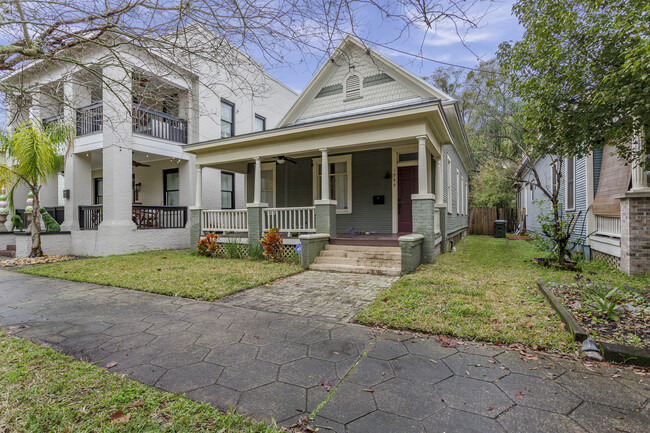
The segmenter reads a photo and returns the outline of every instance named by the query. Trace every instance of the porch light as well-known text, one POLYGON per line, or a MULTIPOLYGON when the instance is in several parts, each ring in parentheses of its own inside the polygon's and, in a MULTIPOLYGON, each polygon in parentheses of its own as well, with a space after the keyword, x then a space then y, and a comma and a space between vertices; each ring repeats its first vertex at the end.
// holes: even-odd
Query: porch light
POLYGON ((140 192, 141 190, 141 183, 136 183, 134 186, 134 191, 136 192, 140 192))

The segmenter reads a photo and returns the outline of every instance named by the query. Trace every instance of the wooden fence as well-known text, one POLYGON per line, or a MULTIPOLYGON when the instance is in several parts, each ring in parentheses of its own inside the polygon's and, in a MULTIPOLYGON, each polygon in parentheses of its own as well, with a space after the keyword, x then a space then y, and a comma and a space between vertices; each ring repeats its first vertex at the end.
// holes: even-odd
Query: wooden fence
POLYGON ((486 235, 494 235, 494 220, 506 220, 506 231, 510 233, 514 232, 516 221, 516 211, 513 209, 490 207, 475 207, 470 209, 469 216, 469 234, 486 235))

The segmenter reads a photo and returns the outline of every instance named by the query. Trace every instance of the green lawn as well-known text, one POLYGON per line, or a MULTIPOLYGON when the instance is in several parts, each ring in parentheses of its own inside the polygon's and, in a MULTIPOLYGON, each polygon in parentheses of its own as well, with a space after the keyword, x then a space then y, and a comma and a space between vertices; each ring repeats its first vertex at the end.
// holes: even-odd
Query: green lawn
POLYGON ((187 250, 164 250, 77 260, 21 269, 17 271, 30 274, 83 282, 88 282, 168 295, 207 300, 215 300, 241 290, 263 284, 276 279, 297 273, 301 270, 300 266, 293 264, 234 259, 207 258, 192 254, 187 250))
POLYGON ((41 432, 144 432, 277 432, 274 427, 261 423, 257 423, 237 414, 223 414, 205 403, 199 404, 179 395, 162 392, 85 362, 76 361, 49 348, 39 346, 19 338, 12 337, 0 331, 0 431, 41 432))
MULTIPOLYGON (((544 256, 532 243, 516 240, 497 239, 485 236, 469 236, 457 245, 457 252, 437 256, 435 264, 422 266, 414 273, 403 277, 389 288, 355 318, 358 322, 369 325, 384 325, 390 327, 431 333, 452 335, 463 338, 506 343, 521 343, 545 348, 565 350, 572 344, 570 334, 565 331, 557 315, 540 293, 535 282, 539 279, 558 282, 571 282, 576 274, 572 272, 551 270, 532 263, 530 258, 544 256)), ((589 262, 584 264, 583 271, 589 279, 614 285, 627 284, 639 289, 648 290, 649 283, 648 279, 629 277, 601 263, 589 262)))

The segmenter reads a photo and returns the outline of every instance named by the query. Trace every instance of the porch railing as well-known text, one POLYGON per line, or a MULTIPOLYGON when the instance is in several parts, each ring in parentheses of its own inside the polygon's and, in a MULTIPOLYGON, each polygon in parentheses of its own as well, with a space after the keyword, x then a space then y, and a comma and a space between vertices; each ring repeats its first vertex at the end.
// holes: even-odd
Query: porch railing
POLYGON ((201 214, 201 225, 202 231, 209 232, 248 232, 248 216, 247 209, 235 209, 233 210, 203 210, 201 214))
POLYGON ((97 230, 99 225, 103 219, 103 205, 83 205, 79 207, 79 224, 80 230, 97 230))
MULTIPOLYGON (((177 206, 162 206, 132 205, 132 220, 138 229, 157 229, 184 228, 187 223, 187 207, 177 206)), ((103 205, 86 205, 84 206, 79 206, 79 224, 81 230, 97 230, 99 225, 103 219, 103 205)))
POLYGON ((288 207, 286 208, 267 208, 263 210, 263 229, 268 230, 272 228, 278 228, 282 232, 298 232, 305 233, 316 232, 315 225, 315 207, 288 207))
MULTIPOLYGON (((54 218, 57 223, 62 224, 64 220, 64 206, 57 206, 55 207, 44 207, 49 214, 54 218)), ((28 226, 28 222, 26 214, 24 209, 15 209, 15 214, 20 216, 23 221, 23 226, 25 230, 28 226)))
POLYGON ((102 101, 80 108, 76 109, 76 128, 77 136, 81 136, 98 132, 103 131, 103 103, 102 101))
POLYGON ((134 105, 133 112, 133 132, 156 138, 167 140, 180 143, 187 143, 187 121, 153 109, 138 105, 134 105))
POLYGON ((598 215, 595 215, 596 223, 596 230, 597 234, 613 237, 620 237, 621 233, 620 217, 610 217, 598 215))
POLYGON ((59 113, 59 114, 45 118, 43 118, 41 122, 44 128, 45 128, 50 125, 60 122, 63 120, 63 113, 59 113))

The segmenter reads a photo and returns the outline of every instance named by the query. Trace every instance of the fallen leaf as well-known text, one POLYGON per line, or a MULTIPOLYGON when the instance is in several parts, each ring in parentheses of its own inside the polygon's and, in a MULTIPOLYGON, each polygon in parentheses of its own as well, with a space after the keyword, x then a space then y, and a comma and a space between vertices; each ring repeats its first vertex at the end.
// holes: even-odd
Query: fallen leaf
POLYGON ((534 326, 534 323, 529 321, 530 322, 527 322, 523 325, 527 328, 530 328, 534 326))
POLYGON ((132 408, 143 406, 145 402, 141 400, 130 404, 126 406, 127 409, 132 408))
POLYGON ((374 392, 374 389, 370 388, 365 388, 363 389, 362 390, 362 391, 372 393, 374 392))
POLYGON ((318 384, 321 388, 329 392, 331 388, 332 384, 330 382, 326 381, 319 381, 318 384))
POLYGON ((130 413, 125 415, 121 409, 110 415, 111 422, 112 421, 116 423, 125 423, 129 421, 130 419, 130 413))
POLYGON ((118 366, 118 363, 114 361, 112 361, 108 363, 105 366, 105 368, 109 369, 116 366, 117 364, 118 366))
POLYGON ((457 341, 446 336, 442 335, 437 337, 439 338, 438 339, 441 345, 441 346, 446 347, 453 347, 451 348, 457 347, 461 344, 457 341))
POLYGON ((524 397, 522 392, 519 392, 515 397, 516 399, 523 400, 523 396, 524 397))
POLYGON ((489 407, 488 406, 487 411, 491 411, 495 409, 493 407, 489 407))
POLYGON ((339 352, 333 351, 332 353, 336 355, 339 355, 339 352))
POLYGON ((386 371, 382 371, 381 374, 383 376, 387 375, 386 374, 386 371))
POLYGON ((560 323, 559 326, 560 328, 564 330, 565 329, 565 325, 564 323, 560 323))
POLYGON ((471 376, 468 370, 465 371, 465 372, 467 376, 471 376))

